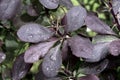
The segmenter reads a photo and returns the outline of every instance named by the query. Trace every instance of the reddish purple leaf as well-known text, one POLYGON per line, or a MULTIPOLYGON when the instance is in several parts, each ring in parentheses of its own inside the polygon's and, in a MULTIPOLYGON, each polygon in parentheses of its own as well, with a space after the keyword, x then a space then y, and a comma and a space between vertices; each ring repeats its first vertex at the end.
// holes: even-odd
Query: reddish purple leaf
POLYGON ((63 43, 61 51, 62 51, 62 59, 65 60, 67 58, 68 54, 68 41, 66 39, 63 43))
POLYGON ((109 51, 108 52, 108 47, 110 43, 99 43, 95 44, 93 48, 93 52, 92 57, 88 58, 86 58, 86 61, 89 62, 97 62, 106 57, 107 56, 109 51))
POLYGON ((53 32, 47 28, 43 26, 36 23, 29 23, 27 24, 26 24, 20 27, 20 28, 17 33, 17 34, 20 39, 21 40, 27 42, 37 43, 41 41, 45 41, 48 40, 52 35, 53 37, 53 32))
POLYGON ((79 80, 100 80, 96 75, 90 74, 91 75, 87 75, 80 78, 79 80))
POLYGON ((85 20, 85 25, 86 23, 87 27, 96 32, 102 34, 111 34, 115 35, 115 33, 111 30, 109 26, 103 22, 96 16, 92 14, 88 14, 88 15, 85 20))
POLYGON ((39 67, 39 71, 35 76, 35 80, 63 80, 61 78, 56 76, 51 78, 46 77, 43 73, 41 63, 39 67))
POLYGON ((42 68, 43 74, 47 77, 51 78, 56 76, 57 75, 62 63, 62 58, 60 48, 60 44, 58 45, 57 46, 50 49, 50 50, 44 58, 42 64, 42 68))
POLYGON ((13 16, 14 18, 16 14, 20 8, 21 0, 1 0, 0 3, 0 20, 4 20, 13 18, 13 16))
POLYGON ((116 16, 120 11, 120 0, 113 0, 111 1, 112 3, 112 7, 115 14, 116 16))
POLYGON ((47 55, 47 53, 52 46, 53 46, 56 41, 56 40, 49 42, 45 42, 34 45, 30 46, 30 48, 25 52, 24 59, 26 63, 33 63, 37 61, 41 58, 45 56, 46 53, 47 55))
POLYGON ((39 0, 40 3, 45 7, 49 9, 56 9, 57 8, 59 4, 59 0, 39 0))
POLYGON ((109 46, 109 50, 110 54, 114 56, 118 56, 120 53, 120 40, 115 40, 111 42, 109 46))
POLYGON ((86 38, 79 36, 74 36, 69 39, 68 40, 68 44, 70 47, 72 51, 73 55, 77 56, 78 57, 87 58, 91 58, 92 56, 93 46, 91 42, 88 38, 86 38))
POLYGON ((61 20, 61 24, 63 25, 64 28, 67 24, 67 18, 65 14, 61 20))
POLYGON ((72 0, 60 0, 60 5, 61 5, 65 6, 69 9, 73 7, 73 5, 71 1, 72 0))
POLYGON ((92 38, 92 41, 94 44, 107 42, 111 42, 115 40, 118 40, 119 38, 115 36, 111 35, 96 35, 96 36, 92 38))
POLYGON ((105 70, 108 65, 109 61, 107 59, 100 62, 96 63, 83 63, 83 64, 82 68, 81 66, 78 72, 80 73, 87 74, 99 74, 104 70, 105 70))
POLYGON ((117 20, 118 20, 119 25, 120 23, 120 0, 113 0, 111 1, 112 5, 113 11, 117 20))
POLYGON ((19 80, 23 78, 25 76, 32 66, 32 64, 26 63, 24 61, 24 54, 22 54, 18 56, 15 61, 12 68, 12 80, 19 80))
POLYGON ((0 52, 0 63, 1 63, 6 59, 6 55, 2 52, 0 52))
POLYGON ((35 10, 32 5, 29 5, 27 8, 27 13, 31 16, 38 16, 37 12, 35 10))
POLYGON ((72 8, 71 8, 66 15, 67 19, 67 25, 65 27, 65 31, 67 32, 71 32, 78 29, 83 26, 85 18, 86 18, 87 14, 86 10, 84 10, 86 9, 81 6, 76 6, 72 8))

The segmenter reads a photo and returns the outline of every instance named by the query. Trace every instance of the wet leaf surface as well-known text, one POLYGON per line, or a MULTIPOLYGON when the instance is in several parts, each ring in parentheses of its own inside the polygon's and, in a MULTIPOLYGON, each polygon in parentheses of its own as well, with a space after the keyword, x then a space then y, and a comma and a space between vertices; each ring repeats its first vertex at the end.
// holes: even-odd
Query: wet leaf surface
POLYGON ((69 39, 68 40, 68 44, 70 47, 73 54, 74 55, 78 57, 87 58, 91 58, 92 56, 93 46, 91 42, 88 38, 86 38, 79 36, 74 36, 69 39))
POLYGON ((109 60, 106 59, 102 61, 97 63, 85 63, 81 64, 84 66, 80 67, 80 68, 78 72, 80 73, 89 74, 99 74, 104 70, 105 70, 108 65, 109 61, 109 60))
POLYGON ((84 8, 81 6, 74 6, 76 7, 72 7, 67 13, 66 16, 67 20, 66 18, 67 22, 67 25, 65 27, 65 31, 67 32, 71 32, 76 30, 82 27, 84 23, 85 17, 87 16, 87 12, 86 12, 85 8, 84 8))
POLYGON ((88 58, 84 61, 91 62, 97 62, 101 60, 107 56, 109 52, 108 49, 108 47, 110 43, 97 43, 99 44, 95 44, 93 48, 92 57, 90 58, 88 58))
POLYGON ((59 0, 39 0, 40 3, 45 7, 49 9, 56 9, 57 8, 59 4, 59 0))
POLYGON ((60 48, 60 44, 50 50, 44 58, 42 64, 42 68, 43 74, 47 77, 52 78, 50 77, 55 77, 57 75, 62 63, 62 58, 60 48))
POLYGON ((69 9, 73 7, 73 5, 71 1, 72 0, 60 0, 60 5, 61 5, 65 6, 69 9))
POLYGON ((26 24, 20 27, 20 28, 17 32, 17 34, 20 39, 21 40, 25 42, 37 43, 42 41, 46 41, 48 39, 52 36, 53 36, 53 32, 47 28, 41 25, 34 23, 29 23, 27 24, 26 24))
POLYGON ((79 80, 99 80, 99 78, 95 75, 89 74, 91 75, 87 75, 80 78, 79 80))
POLYGON ((102 21, 96 16, 92 14, 88 14, 86 18, 85 19, 85 23, 87 27, 96 32, 100 34, 111 34, 115 35, 115 33, 111 30, 109 26, 102 21))
POLYGON ((46 55, 44 54, 48 54, 47 53, 51 47, 55 44, 56 40, 53 41, 40 43, 35 45, 30 46, 30 48, 26 50, 24 57, 25 62, 28 63, 33 63, 39 60, 39 59, 44 57, 46 55))
POLYGON ((118 56, 120 53, 120 40, 115 40, 111 42, 109 46, 109 50, 110 54, 114 56, 118 56))
POLYGON ((116 37, 111 35, 96 35, 96 36, 92 38, 92 43, 97 44, 98 43, 111 42, 115 40, 116 40, 120 39, 116 37))
POLYGON ((65 60, 67 58, 68 54, 68 41, 66 39, 63 43, 61 51, 62 51, 62 59, 65 60))
POLYGON ((19 80, 23 78, 25 76, 32 66, 32 64, 26 63, 24 61, 24 54, 22 54, 18 56, 15 61, 12 68, 12 80, 19 80))
POLYGON ((113 0, 111 1, 112 5, 112 8, 114 13, 119 25, 120 25, 120 0, 113 0))
POLYGON ((36 11, 32 5, 29 5, 27 8, 27 13, 31 16, 38 16, 37 12, 36 11))
POLYGON ((1 0, 0 3, 0 20, 4 20, 13 18, 15 16, 19 9, 21 4, 21 0, 14 0, 16 1, 12 0, 1 0))
POLYGON ((41 63, 39 67, 39 72, 36 74, 35 79, 36 80, 63 80, 61 78, 56 76, 51 78, 46 77, 43 73, 41 63))
POLYGON ((119 12, 120 6, 120 0, 114 0, 110 1, 112 2, 112 7, 115 14, 115 15, 119 13, 120 11, 119 12))

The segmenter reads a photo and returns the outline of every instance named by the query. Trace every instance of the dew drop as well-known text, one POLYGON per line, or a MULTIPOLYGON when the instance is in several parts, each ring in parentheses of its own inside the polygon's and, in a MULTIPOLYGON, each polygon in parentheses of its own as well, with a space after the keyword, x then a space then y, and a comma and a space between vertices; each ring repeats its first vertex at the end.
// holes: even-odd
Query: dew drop
POLYGON ((50 59, 54 61, 56 60, 56 56, 54 55, 55 54, 51 55, 50 59))
POLYGON ((47 67, 46 69, 48 72, 49 68, 49 67, 47 67))

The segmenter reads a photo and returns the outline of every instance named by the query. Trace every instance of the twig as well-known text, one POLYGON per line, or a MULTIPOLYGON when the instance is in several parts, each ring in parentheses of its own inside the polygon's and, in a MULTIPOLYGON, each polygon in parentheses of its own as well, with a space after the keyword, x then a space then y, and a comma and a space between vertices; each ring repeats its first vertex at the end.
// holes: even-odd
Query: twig
POLYGON ((114 12, 112 7, 111 0, 109 0, 108 4, 111 9, 110 11, 115 20, 115 22, 117 25, 118 30, 120 31, 120 25, 117 18, 115 13, 114 12))

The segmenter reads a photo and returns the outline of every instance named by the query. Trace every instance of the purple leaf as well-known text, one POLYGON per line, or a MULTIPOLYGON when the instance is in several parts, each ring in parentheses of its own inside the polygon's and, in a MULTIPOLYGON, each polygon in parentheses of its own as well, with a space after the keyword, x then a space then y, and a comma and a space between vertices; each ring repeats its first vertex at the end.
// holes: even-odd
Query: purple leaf
POLYGON ((1 63, 6 59, 6 55, 2 52, 0 52, 0 63, 1 63))
POLYGON ((85 9, 86 8, 84 8, 81 6, 76 6, 72 8, 71 8, 66 15, 67 19, 67 25, 65 27, 65 31, 67 32, 71 32, 78 29, 83 26, 86 15, 87 17, 87 13, 85 9))
POLYGON ((61 24, 64 28, 67 24, 67 18, 65 14, 61 20, 61 24))
POLYGON ((39 0, 40 3, 45 7, 49 9, 56 9, 57 8, 59 4, 59 0, 39 0))
POLYGON ((25 76, 32 66, 32 64, 26 63, 24 61, 24 54, 22 54, 18 56, 15 61, 12 68, 12 80, 19 80, 23 78, 25 76))
POLYGON ((21 40, 27 42, 37 43, 41 41, 45 41, 48 40, 52 35, 53 37, 53 32, 51 31, 47 28, 43 26, 36 23, 30 23, 26 24, 20 27, 20 28, 17 33, 17 34, 20 39, 21 40))
POLYGON ((43 73, 41 63, 39 67, 39 71, 35 76, 35 80, 63 80, 61 78, 56 76, 51 78, 46 77, 43 73))
POLYGON ((79 79, 80 80, 100 80, 96 75, 90 74, 91 75, 84 76, 79 79))
POLYGON ((29 5, 27 8, 27 13, 31 16, 38 16, 37 12, 35 10, 32 5, 29 5))
POLYGON ((68 44, 70 47, 72 51, 73 55, 77 56, 78 57, 87 58, 91 58, 92 56, 93 46, 91 42, 88 38, 86 38, 79 36, 74 36, 69 39, 68 40, 68 44))
POLYGON ((19 9, 20 11, 21 0, 1 0, 0 3, 0 20, 4 20, 13 18, 16 14, 18 11, 19 9))
POLYGON ((106 57, 107 56, 109 51, 108 52, 108 47, 110 43, 99 43, 95 44, 93 48, 93 52, 92 57, 88 58, 86 58, 86 61, 89 62, 97 62, 106 57))
POLYGON ((66 39, 63 43, 61 51, 62 51, 62 59, 65 60, 67 58, 68 54, 68 41, 66 39))
POLYGON ((62 58, 60 48, 60 44, 50 50, 44 58, 42 64, 42 68, 43 74, 47 77, 51 78, 56 76, 57 75, 62 63, 62 58))
POLYGON ((73 7, 73 5, 71 1, 72 0, 60 0, 60 5, 61 5, 65 6, 69 9, 73 7))
POLYGON ((111 1, 112 3, 112 7, 115 14, 116 16, 120 11, 119 12, 120 7, 120 0, 113 0, 111 1))
POLYGON ((104 70, 105 70, 108 65, 109 61, 107 59, 100 62, 96 63, 83 63, 83 65, 79 70, 78 72, 80 73, 87 74, 99 74, 104 70))
POLYGON ((46 77, 43 73, 41 64, 40 63, 39 67, 38 71, 39 70, 37 74, 35 76, 35 80, 45 80, 46 78, 46 77))
POLYGON ((115 18, 117 19, 119 24, 120 24, 120 0, 112 0, 111 3, 112 1, 112 6, 114 14, 113 12, 114 15, 115 13, 115 18))
POLYGON ((56 41, 56 40, 53 41, 40 43, 35 45, 30 46, 30 48, 25 52, 24 59, 26 63, 33 63, 39 60, 39 58, 41 58, 45 56, 45 55, 54 44, 56 41))
POLYGON ((96 36, 92 38, 92 41, 94 44, 107 42, 111 42, 115 40, 116 40, 120 39, 115 36, 109 35, 96 35, 96 36))
POLYGON ((115 35, 115 33, 111 30, 109 26, 103 22, 96 16, 92 14, 88 14, 85 20, 85 25, 86 23, 87 27, 96 32, 100 34, 111 34, 115 35))
POLYGON ((45 80, 63 80, 59 77, 52 77, 54 78, 49 78, 45 80))
POLYGON ((120 53, 120 40, 115 40, 111 42, 109 46, 109 50, 110 54, 114 56, 118 56, 120 53))

